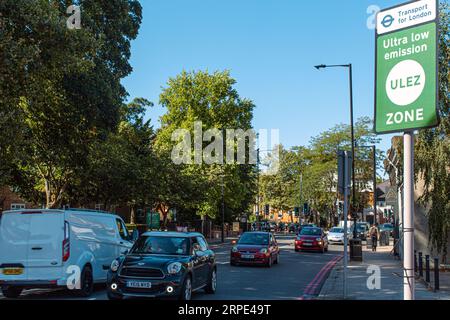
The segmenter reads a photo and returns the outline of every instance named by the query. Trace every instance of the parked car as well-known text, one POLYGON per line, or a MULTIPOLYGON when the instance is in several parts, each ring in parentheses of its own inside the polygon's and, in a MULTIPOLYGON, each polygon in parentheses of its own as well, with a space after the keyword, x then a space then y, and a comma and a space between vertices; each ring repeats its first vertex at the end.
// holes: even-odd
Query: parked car
POLYGON ((295 241, 295 251, 297 252, 302 250, 315 251, 319 251, 323 253, 328 251, 328 241, 327 236, 321 228, 315 227, 303 227, 297 237, 295 241))
POLYGON ((273 263, 278 265, 279 261, 280 250, 274 235, 269 232, 246 232, 240 237, 238 242, 232 247, 230 255, 230 265, 235 266, 241 264, 260 265, 264 265, 270 268, 273 263))
MULTIPOLYGON (((329 244, 337 243, 338 244, 344 244, 344 240, 345 238, 344 233, 344 229, 340 227, 333 227, 328 233, 327 237, 329 244)), ((348 240, 348 236, 347 234, 347 238, 348 240)))
POLYGON ((384 231, 389 233, 389 236, 393 236, 394 228, 393 224, 389 223, 385 223, 380 226, 380 231, 382 232, 384 231))
POLYGON ((175 297, 181 300, 190 300, 193 292, 204 288, 206 293, 215 294, 217 285, 217 271, 214 252, 209 249, 207 242, 201 233, 157 232, 146 232, 138 239, 132 249, 125 255, 121 256, 112 262, 108 275, 107 286, 107 295, 110 300, 119 300, 125 297, 175 297))
POLYGON ((0 226, 0 285, 4 296, 8 298, 17 298, 24 289, 41 288, 66 287, 75 265, 81 271, 80 287, 75 291, 81 296, 87 297, 91 294, 95 283, 105 283, 107 279, 107 270, 115 258, 132 247, 132 236, 128 232, 122 219, 117 215, 95 211, 70 209, 71 210, 21 210, 4 212, 0 226))

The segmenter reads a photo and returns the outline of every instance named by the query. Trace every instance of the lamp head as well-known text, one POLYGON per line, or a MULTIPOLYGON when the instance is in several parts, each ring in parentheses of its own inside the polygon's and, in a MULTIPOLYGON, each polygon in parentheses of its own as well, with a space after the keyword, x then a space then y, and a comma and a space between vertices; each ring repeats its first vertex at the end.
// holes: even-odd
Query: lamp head
POLYGON ((318 70, 325 68, 326 68, 326 65, 322 64, 321 65, 317 65, 314 67, 318 70))

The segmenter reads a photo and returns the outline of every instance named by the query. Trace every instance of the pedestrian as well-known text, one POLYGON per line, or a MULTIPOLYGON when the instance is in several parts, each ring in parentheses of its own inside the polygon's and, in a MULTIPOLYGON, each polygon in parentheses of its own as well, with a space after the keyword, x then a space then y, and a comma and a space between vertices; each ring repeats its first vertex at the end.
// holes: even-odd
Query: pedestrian
POLYGON ((379 238, 380 232, 379 234, 378 224, 376 223, 372 225, 372 226, 369 230, 369 237, 371 238, 372 244, 372 251, 375 252, 377 248, 377 243, 379 238))

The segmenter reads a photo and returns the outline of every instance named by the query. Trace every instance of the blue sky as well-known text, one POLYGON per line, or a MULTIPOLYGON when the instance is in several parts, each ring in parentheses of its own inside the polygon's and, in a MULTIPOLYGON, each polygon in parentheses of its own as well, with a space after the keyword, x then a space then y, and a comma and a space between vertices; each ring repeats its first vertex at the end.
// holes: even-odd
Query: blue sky
MULTIPOLYGON (((308 144, 310 138, 338 123, 349 123, 348 75, 345 69, 331 69, 318 71, 312 67, 318 64, 344 64, 351 62, 354 66, 354 95, 355 117, 373 116, 374 44, 374 30, 367 29, 368 7, 373 4, 383 8, 400 3, 393 0, 319 0, 315 1, 299 0, 142 0, 144 17, 139 36, 133 43, 131 63, 134 69, 133 73, 123 81, 131 98, 144 97, 157 104, 148 113, 155 127, 159 127, 159 117, 166 111, 157 105, 159 95, 169 77, 174 77, 183 70, 207 70, 211 71, 228 69, 237 81, 236 88, 241 96, 253 100, 256 105, 253 122, 255 129, 280 129, 280 139, 282 144, 288 147, 308 144)), ((386 135, 379 147, 383 151, 389 147, 391 135, 386 135)))

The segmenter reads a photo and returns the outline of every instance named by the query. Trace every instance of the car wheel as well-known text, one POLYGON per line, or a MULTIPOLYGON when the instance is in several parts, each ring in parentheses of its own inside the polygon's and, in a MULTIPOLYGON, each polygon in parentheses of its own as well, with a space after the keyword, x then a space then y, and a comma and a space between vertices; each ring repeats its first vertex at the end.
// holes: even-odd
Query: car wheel
POLYGON ((186 301, 191 300, 192 294, 192 284, 191 277, 189 274, 185 279, 180 293, 179 300, 181 300, 186 301))
POLYGON ((270 256, 266 265, 269 269, 270 267, 271 269, 273 261, 272 260, 272 256, 270 256))
POLYGON ((2 291, 3 295, 7 298, 14 299, 19 297, 23 290, 23 288, 19 287, 7 286, 9 287, 2 287, 2 291))
POLYGON ((107 296, 109 300, 122 300, 123 298, 123 296, 121 295, 116 294, 109 292, 107 292, 107 296))
POLYGON ((76 294, 81 297, 88 297, 92 294, 94 287, 94 281, 93 277, 92 268, 89 266, 85 266, 81 274, 81 280, 80 278, 81 285, 81 289, 77 290, 76 289, 76 294))
POLYGON ((213 294, 216 292, 217 284, 217 275, 216 268, 214 268, 211 273, 210 276, 208 283, 208 284, 205 289, 205 292, 209 294, 213 294))

